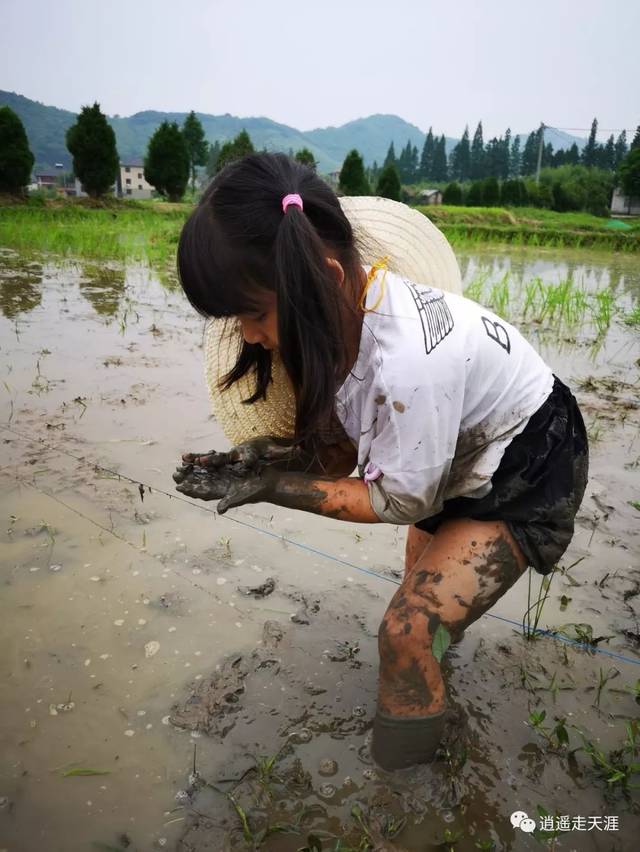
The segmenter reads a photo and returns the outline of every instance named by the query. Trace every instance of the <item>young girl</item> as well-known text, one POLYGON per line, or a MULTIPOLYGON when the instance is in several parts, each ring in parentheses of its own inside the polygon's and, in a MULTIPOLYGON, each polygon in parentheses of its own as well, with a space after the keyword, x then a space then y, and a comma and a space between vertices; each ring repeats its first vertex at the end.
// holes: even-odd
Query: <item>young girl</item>
POLYGON ((443 731, 446 697, 440 666, 431 652, 433 636, 441 623, 455 639, 497 601, 530 565, 543 574, 551 570, 568 546, 586 483, 588 458, 586 432, 574 397, 514 327, 468 299, 436 289, 438 281, 410 281, 381 267, 363 268, 351 226, 331 188, 311 170, 283 155, 262 153, 245 157, 220 171, 186 224, 179 242, 178 261, 181 283, 194 308, 207 317, 235 317, 245 339, 236 364, 226 379, 227 388, 249 371, 255 376, 257 390, 248 404, 263 397, 270 381, 272 352, 277 351, 296 393, 295 445, 266 436, 240 445, 229 453, 186 454, 174 477, 180 492, 206 500, 219 499, 218 510, 263 501, 354 522, 408 524, 405 578, 389 605, 379 629, 380 672, 372 750, 382 768, 393 769, 432 759, 443 731), (338 421, 345 439, 326 443, 338 421), (360 478, 349 477, 357 462, 360 478))

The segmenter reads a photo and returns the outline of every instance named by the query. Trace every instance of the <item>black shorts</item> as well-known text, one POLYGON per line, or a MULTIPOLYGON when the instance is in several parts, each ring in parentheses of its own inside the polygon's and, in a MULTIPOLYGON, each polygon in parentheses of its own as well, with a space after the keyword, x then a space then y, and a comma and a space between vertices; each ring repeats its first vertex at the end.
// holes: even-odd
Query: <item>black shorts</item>
POLYGON ((551 394, 529 420, 524 430, 508 446, 497 469, 492 477, 492 490, 483 498, 460 497, 445 501, 441 513, 414 524, 417 528, 433 534, 444 520, 456 518, 469 518, 477 520, 502 520, 506 523, 530 564, 541 574, 550 573, 569 545, 574 531, 574 520, 585 491, 588 474, 588 443, 585 427, 577 402, 569 389, 555 376, 551 394))

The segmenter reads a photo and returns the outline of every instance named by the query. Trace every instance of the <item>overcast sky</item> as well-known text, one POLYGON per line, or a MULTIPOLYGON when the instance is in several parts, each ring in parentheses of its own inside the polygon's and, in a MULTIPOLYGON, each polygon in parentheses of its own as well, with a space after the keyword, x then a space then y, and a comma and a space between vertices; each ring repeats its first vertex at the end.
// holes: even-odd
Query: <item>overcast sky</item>
POLYGON ((373 0, 65 0, 0 0, 0 88, 72 111, 97 99, 105 112, 124 116, 148 109, 267 117, 302 130, 339 124, 375 113, 394 113, 426 131, 431 124, 437 132, 459 137, 465 124, 483 120, 486 137, 503 132, 508 124, 514 132, 528 132, 541 121, 562 128, 588 128, 596 115, 602 128, 635 128, 640 121, 640 2, 636 0, 373 0))

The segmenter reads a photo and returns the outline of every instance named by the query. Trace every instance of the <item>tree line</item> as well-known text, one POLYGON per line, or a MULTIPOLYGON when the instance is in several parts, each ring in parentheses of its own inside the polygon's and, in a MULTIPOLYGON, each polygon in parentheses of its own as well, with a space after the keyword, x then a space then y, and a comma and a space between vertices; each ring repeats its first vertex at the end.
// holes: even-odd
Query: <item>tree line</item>
MULTIPOLYGON (((445 135, 437 136, 430 127, 421 151, 409 141, 398 156, 395 151, 394 144, 390 144, 383 166, 394 165, 404 185, 427 181, 437 182, 478 180, 490 177, 506 180, 536 173, 542 136, 541 167, 558 167, 566 165, 582 165, 614 172, 618 170, 630 149, 623 129, 616 139, 612 133, 604 144, 597 142, 598 120, 594 118, 587 143, 581 153, 575 142, 567 149, 555 150, 551 142, 544 143, 544 126, 530 133, 522 147, 519 136, 512 137, 509 127, 502 136, 490 138, 485 144, 482 121, 478 122, 472 139, 466 126, 462 137, 447 157, 445 135)), ((640 125, 632 143, 637 146, 640 135, 640 125)), ((380 168, 375 161, 372 170, 375 179, 380 168)))
MULTIPOLYGON (((447 158, 445 135, 435 136, 430 127, 421 152, 409 140, 398 157, 392 141, 381 168, 376 162, 367 170, 357 149, 350 150, 343 163, 338 180, 338 190, 345 195, 380 195, 398 200, 406 196, 401 187, 425 180, 448 184, 443 196, 447 203, 492 206, 496 204, 550 206, 560 209, 584 209, 574 206, 587 196, 597 199, 591 203, 600 210, 607 208, 608 183, 595 174, 599 171, 618 174, 627 195, 640 194, 637 175, 640 146, 640 125, 629 147, 625 131, 601 144, 597 142, 598 122, 594 119, 586 146, 581 153, 575 144, 566 150, 554 151, 550 142, 542 146, 543 179, 538 185, 520 178, 536 172, 543 126, 529 135, 521 151, 519 136, 512 139, 510 130, 484 143, 482 121, 470 141, 468 127, 447 158)), ((176 122, 162 121, 149 140, 144 161, 144 179, 171 202, 182 199, 190 177, 194 191, 197 167, 204 166, 209 179, 229 162, 256 150, 247 131, 243 129, 233 140, 208 144, 201 122, 192 110, 180 128, 176 122)), ((72 156, 74 173, 90 196, 98 197, 111 191, 118 175, 119 159, 114 132, 98 103, 84 107, 66 134, 66 144, 72 156)), ((0 191, 19 193, 29 183, 34 160, 22 122, 8 106, 0 108, 0 191)), ((316 170, 317 163, 311 150, 304 148, 289 155, 316 170)))

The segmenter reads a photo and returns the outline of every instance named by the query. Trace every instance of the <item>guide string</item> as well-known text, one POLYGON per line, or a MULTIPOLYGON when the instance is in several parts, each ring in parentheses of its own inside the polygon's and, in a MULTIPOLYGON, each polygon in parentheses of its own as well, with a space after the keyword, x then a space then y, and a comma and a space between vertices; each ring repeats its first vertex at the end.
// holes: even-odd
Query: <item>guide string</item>
MULTIPOLYGON (((65 449, 50 444, 42 438, 29 436, 5 424, 0 424, 0 428, 16 436, 26 442, 39 443, 50 450, 67 456, 84 465, 89 466, 96 472, 103 472, 137 486, 143 500, 144 491, 159 493, 173 500, 178 500, 196 508, 254 531, 352 569, 398 586, 402 583, 397 579, 389 577, 351 562, 309 545, 292 539, 236 517, 225 515, 221 516, 214 510, 176 494, 171 493, 121 473, 89 461, 85 457, 79 456, 65 449)), ((640 660, 606 649, 584 643, 561 635, 553 631, 535 627, 534 634, 555 639, 569 645, 635 665, 640 666, 640 660)), ((483 615, 514 626, 519 629, 523 626, 515 620, 486 611, 483 615)), ((63 505, 95 524, 122 541, 135 547, 132 543, 107 528, 85 516, 58 500, 63 505)), ((41 493, 49 495, 32 486, 41 493)))

